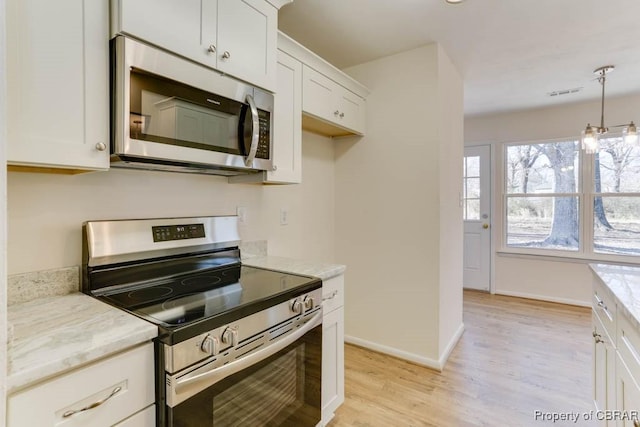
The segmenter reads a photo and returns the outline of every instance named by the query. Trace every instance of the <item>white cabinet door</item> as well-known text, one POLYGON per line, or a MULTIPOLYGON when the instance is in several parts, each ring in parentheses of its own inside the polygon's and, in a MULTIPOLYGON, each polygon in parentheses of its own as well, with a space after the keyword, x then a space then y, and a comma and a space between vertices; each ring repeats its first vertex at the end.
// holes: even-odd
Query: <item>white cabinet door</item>
MULTIPOLYGON (((637 417, 640 412, 640 386, 633 378, 626 365, 620 357, 618 357, 616 366, 617 386, 617 407, 615 408, 621 415, 625 415, 630 418, 634 415, 637 417)), ((640 420, 628 419, 620 419, 617 425, 620 427, 634 427, 640 424, 640 420)), ((610 425, 615 425, 615 421, 609 421, 610 425)))
POLYGON ((339 124, 344 127, 352 130, 358 134, 364 134, 365 124, 365 101, 360 97, 345 89, 341 89, 338 94, 338 107, 340 111, 339 118, 339 124))
POLYGON ((216 66, 216 53, 208 51, 210 45, 214 51, 216 44, 217 0, 119 0, 116 7, 111 13, 119 18, 114 22, 118 31, 213 67, 216 66))
POLYGON ((344 308, 341 307, 323 316, 323 346, 322 369, 322 424, 325 425, 333 418, 335 410, 344 402, 344 308))
POLYGON ((277 25, 277 9, 269 3, 263 0, 218 0, 218 69, 224 72, 274 92, 276 84, 277 25))
POLYGON ((301 151, 302 138, 301 131, 302 97, 301 93, 302 87, 302 64, 290 56, 282 52, 278 52, 277 87, 274 103, 274 125, 272 147, 273 158, 275 170, 267 173, 267 182, 286 183, 300 183, 302 179, 302 156, 301 151))
MULTIPOLYGON (((601 411, 610 410, 614 408, 616 404, 616 387, 615 383, 616 355, 616 350, 600 319, 594 312, 592 315, 592 322, 594 339, 593 344, 593 398, 596 409, 601 411)), ((611 421, 603 420, 601 426, 615 426, 615 422, 611 421)))
POLYGON ((108 0, 63 0, 59 1, 35 0, 8 0, 6 4, 7 18, 7 129, 8 135, 7 160, 10 165, 80 169, 107 169, 109 165, 109 97, 108 0))
POLYGON ((365 100, 308 66, 303 66, 303 111, 308 114, 350 131, 350 133, 363 135, 365 127, 365 100))

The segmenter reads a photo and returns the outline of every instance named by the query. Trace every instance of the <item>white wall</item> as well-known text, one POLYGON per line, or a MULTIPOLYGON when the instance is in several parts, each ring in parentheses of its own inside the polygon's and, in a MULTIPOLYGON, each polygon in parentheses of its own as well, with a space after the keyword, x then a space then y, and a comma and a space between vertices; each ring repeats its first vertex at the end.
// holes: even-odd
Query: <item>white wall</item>
MULTIPOLYGON (((535 141, 568 137, 579 138, 581 131, 589 121, 593 124, 598 124, 600 115, 600 101, 561 105, 547 108, 466 118, 464 124, 464 138, 467 145, 486 143, 494 145, 494 156, 492 168, 496 172, 503 142, 535 141)), ((552 260, 533 257, 524 257, 502 256, 498 254, 495 258, 495 267, 493 289, 497 293, 582 305, 590 305, 591 275, 586 261, 578 262, 559 259, 552 260)), ((640 121, 640 94, 626 97, 606 98, 605 115, 605 125, 627 123, 631 120, 640 121)), ((500 244, 502 226, 499 209, 494 209, 494 242, 500 244)), ((503 193, 501 179, 496 179, 494 187, 494 201, 499 201, 503 193)))
POLYGON ((434 44, 346 69, 348 73, 371 89, 367 102, 367 134, 359 140, 344 140, 336 142, 336 257, 347 265, 345 332, 350 341, 434 367, 441 367, 442 343, 454 339, 450 331, 462 325, 461 272, 462 214, 457 202, 461 186, 462 134, 449 128, 462 125, 462 82, 439 46, 434 44), (441 321, 440 306, 447 310, 447 319, 441 321), (441 213, 450 208, 444 219, 441 213), (456 189, 448 193, 449 185, 456 189), (453 183, 443 181, 453 178, 453 183))
POLYGON ((269 254, 331 262, 334 260, 334 142, 327 138, 308 133, 303 133, 303 183, 298 185, 270 186, 239 184, 228 184, 226 178, 222 177, 142 171, 119 170, 73 175, 64 175, 10 172, 8 176, 8 266, 9 274, 51 269, 81 264, 81 224, 85 220, 235 214, 237 206, 248 207, 247 224, 241 227, 242 240, 269 240, 269 254), (289 224, 281 227, 279 220, 281 206, 289 209, 289 224))
POLYGON ((0 425, 4 425, 6 417, 6 379, 7 359, 6 354, 7 332, 7 323, 6 298, 7 294, 6 285, 6 280, 7 272, 6 265, 7 259, 6 240, 6 207, 7 199, 6 195, 7 191, 6 178, 6 127, 5 123, 6 111, 6 78, 4 73, 5 67, 5 0, 0 0, 0 425))

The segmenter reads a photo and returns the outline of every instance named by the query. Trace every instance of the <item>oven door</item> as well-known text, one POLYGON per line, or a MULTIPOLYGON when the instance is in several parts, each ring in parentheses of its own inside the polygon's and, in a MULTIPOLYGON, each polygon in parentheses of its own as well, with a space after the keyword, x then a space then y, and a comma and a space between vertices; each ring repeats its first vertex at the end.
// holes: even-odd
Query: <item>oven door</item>
POLYGON ((312 318, 294 332, 270 345, 232 362, 210 369, 205 365, 187 373, 167 377, 167 401, 165 418, 168 426, 175 427, 197 426, 201 427, 216 426, 280 426, 313 427, 319 424, 321 419, 322 311, 318 310, 312 318))

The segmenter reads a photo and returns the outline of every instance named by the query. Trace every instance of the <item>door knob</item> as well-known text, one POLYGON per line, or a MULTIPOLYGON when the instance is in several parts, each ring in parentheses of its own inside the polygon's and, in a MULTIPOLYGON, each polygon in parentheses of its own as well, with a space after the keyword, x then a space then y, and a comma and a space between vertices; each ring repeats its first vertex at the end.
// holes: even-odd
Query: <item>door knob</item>
POLYGON ((487 229, 489 228, 489 224, 485 223, 482 225, 483 229, 487 229))

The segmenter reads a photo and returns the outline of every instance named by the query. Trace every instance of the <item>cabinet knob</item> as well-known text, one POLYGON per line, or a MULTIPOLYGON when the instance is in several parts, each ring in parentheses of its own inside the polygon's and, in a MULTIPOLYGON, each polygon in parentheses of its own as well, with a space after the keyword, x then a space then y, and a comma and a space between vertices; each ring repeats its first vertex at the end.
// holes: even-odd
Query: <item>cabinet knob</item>
POLYGON ((274 164, 272 167, 272 170, 275 171, 278 169, 277 165, 274 164))
POLYGON ((225 51, 222 56, 222 59, 229 60, 231 56, 229 51, 225 51))
POLYGON ((105 151, 107 147, 105 146, 107 145, 102 142, 98 142, 97 144, 96 142, 95 148, 99 151, 105 151))
POLYGON ((216 53, 216 49, 215 45, 211 44, 212 45, 209 45, 208 49, 207 49, 209 53, 216 53))
POLYGON ((339 114, 340 118, 344 118, 345 114, 342 112, 341 114, 340 112, 340 116, 339 114))
POLYGON ((334 115, 337 116, 341 113, 337 110, 335 112, 334 110, 334 115))

